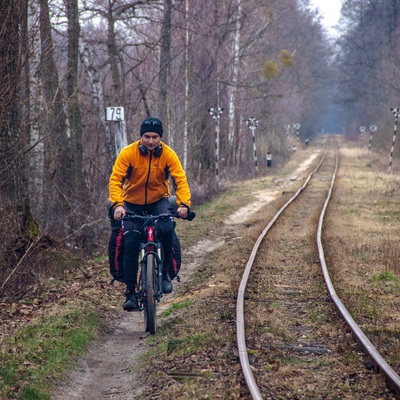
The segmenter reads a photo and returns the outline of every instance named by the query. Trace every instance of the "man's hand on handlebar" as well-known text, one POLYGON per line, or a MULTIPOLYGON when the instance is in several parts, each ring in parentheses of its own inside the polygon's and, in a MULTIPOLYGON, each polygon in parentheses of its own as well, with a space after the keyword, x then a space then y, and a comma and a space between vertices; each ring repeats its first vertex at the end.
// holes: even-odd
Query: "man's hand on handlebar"
POLYGON ((188 214, 188 208, 184 206, 180 206, 177 208, 177 212, 181 218, 187 218, 188 214))
POLYGON ((124 216, 126 215, 126 211, 123 206, 117 206, 114 211, 114 218, 115 220, 119 220, 124 216))

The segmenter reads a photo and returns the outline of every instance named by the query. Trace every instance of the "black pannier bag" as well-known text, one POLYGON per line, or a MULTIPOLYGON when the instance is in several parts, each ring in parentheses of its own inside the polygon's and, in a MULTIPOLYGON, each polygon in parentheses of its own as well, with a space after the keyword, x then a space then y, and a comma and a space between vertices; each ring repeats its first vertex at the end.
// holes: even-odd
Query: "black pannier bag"
POLYGON ((179 283, 180 279, 178 274, 180 270, 181 266, 181 249, 179 239, 175 232, 174 230, 172 235, 173 241, 171 256, 170 261, 168 265, 168 272, 171 279, 172 280, 176 278, 179 283))
POLYGON ((110 274, 112 275, 113 279, 124 283, 123 259, 124 249, 123 233, 123 229, 121 225, 121 221, 119 221, 112 219, 111 222, 111 226, 112 230, 109 242, 109 260, 110 274))

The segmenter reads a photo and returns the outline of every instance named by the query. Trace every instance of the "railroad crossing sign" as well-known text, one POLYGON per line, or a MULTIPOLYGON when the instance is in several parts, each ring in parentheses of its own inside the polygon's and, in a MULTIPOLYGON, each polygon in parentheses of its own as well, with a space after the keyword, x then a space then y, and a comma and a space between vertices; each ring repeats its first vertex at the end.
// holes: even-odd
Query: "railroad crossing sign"
POLYGON ((391 108, 391 110, 396 119, 400 116, 400 109, 398 108, 391 108))

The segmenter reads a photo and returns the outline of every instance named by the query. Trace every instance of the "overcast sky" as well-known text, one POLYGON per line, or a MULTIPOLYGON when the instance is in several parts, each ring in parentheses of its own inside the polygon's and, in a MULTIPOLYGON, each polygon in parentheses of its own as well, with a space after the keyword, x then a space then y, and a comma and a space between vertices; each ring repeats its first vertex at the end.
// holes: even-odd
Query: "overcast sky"
POLYGON ((340 12, 342 0, 311 0, 310 2, 312 7, 318 8, 319 12, 323 17, 322 24, 327 28, 330 33, 334 33, 333 26, 337 24, 340 16, 340 12))

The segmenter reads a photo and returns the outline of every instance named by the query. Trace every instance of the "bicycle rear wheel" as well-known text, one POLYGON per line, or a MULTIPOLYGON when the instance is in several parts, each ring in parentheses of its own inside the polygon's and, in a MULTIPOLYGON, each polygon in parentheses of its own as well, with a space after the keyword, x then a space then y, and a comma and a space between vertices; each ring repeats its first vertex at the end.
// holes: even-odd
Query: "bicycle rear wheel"
POLYGON ((150 334, 155 334, 157 328, 156 313, 156 301, 155 297, 156 283, 156 259, 154 254, 148 254, 147 257, 146 280, 146 293, 144 305, 144 313, 145 327, 147 332, 150 332, 150 334))

